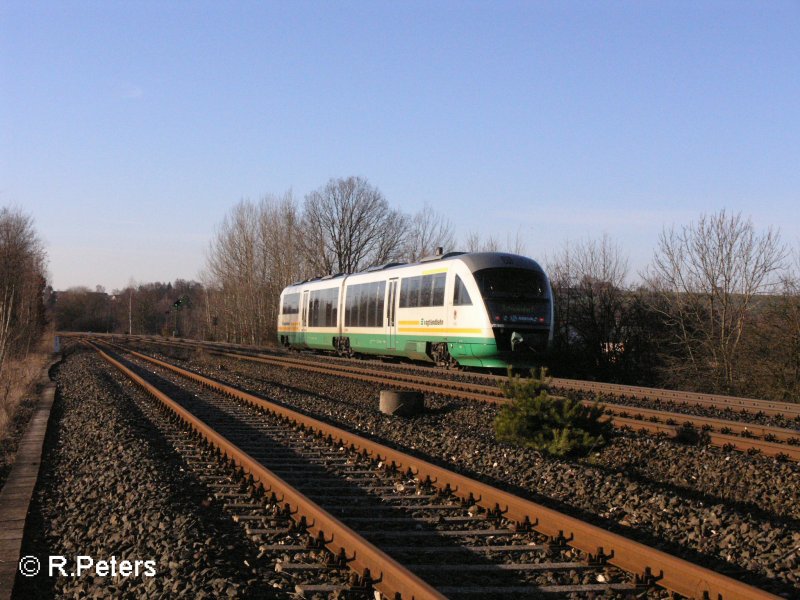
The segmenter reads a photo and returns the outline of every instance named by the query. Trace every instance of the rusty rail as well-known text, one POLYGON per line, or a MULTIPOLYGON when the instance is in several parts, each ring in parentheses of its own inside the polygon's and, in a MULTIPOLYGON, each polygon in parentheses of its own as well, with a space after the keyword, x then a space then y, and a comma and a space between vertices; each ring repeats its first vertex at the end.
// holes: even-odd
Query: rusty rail
POLYGON ((606 383, 557 378, 553 378, 552 385, 570 390, 644 398, 654 400, 665 401, 724 409, 737 410, 755 414, 760 413, 772 416, 783 416, 790 419, 800 416, 800 404, 729 396, 700 393, 606 383))
MULTIPOLYGON (((761 413, 772 416, 783 416, 790 419, 800 417, 800 403, 774 401, 674 390, 560 378, 552 378, 552 385, 563 389, 650 399, 717 408, 737 410, 754 414, 761 413)), ((116 337, 147 342, 188 347, 201 347, 209 349, 221 349, 239 356, 250 356, 263 352, 262 348, 230 343, 201 341, 185 339, 176 340, 163 338, 157 336, 117 335, 116 337)), ((58 335, 71 336, 81 336, 87 334, 66 332, 58 335)), ((115 334, 90 334, 93 336, 113 338, 115 334)), ((484 386, 490 388, 495 386, 484 386)))
MULTIPOLYGON (((706 442, 713 446, 730 448, 745 452, 749 451, 800 462, 800 431, 757 424, 685 414, 604 402, 604 410, 614 416, 608 417, 614 427, 666 435, 673 438, 681 436, 685 425, 696 428, 706 442)), ((497 386, 458 382, 402 373, 387 372, 363 367, 348 365, 324 365, 296 358, 268 356, 228 350, 212 350, 211 355, 228 356, 243 360, 298 368, 327 375, 344 376, 367 383, 382 384, 390 383, 397 387, 458 398, 498 404, 509 403, 497 386)), ((179 341, 166 344, 192 348, 210 346, 200 342, 179 341)), ((584 405, 591 405, 593 401, 585 400, 584 405)))
MULTIPOLYGON (((800 447, 758 439, 725 434, 712 431, 697 431, 698 435, 704 436, 708 443, 718 447, 729 447, 743 452, 756 451, 767 456, 779 456, 794 461, 800 461, 800 447)), ((661 433, 672 437, 676 437, 682 434, 680 426, 637 419, 616 416, 611 419, 616 428, 629 428, 636 431, 642 430, 653 433, 661 433)))
POLYGON ((425 599, 445 599, 443 595, 358 534, 229 441, 166 395, 93 344, 100 356, 153 397, 161 402, 193 429, 204 437, 265 487, 266 491, 274 491, 283 496, 282 502, 288 503, 295 512, 307 519, 309 531, 313 534, 321 534, 323 539, 330 538, 326 545, 336 555, 343 551, 354 556, 347 561, 356 572, 365 573, 367 569, 373 575, 380 574, 373 582, 374 587, 389 599, 399 594, 404 598, 425 599))
MULTIPOLYGON (((728 447, 743 451, 757 451, 767 456, 781 456, 794 461, 800 461, 800 431, 756 424, 641 408, 633 406, 603 403, 604 409, 613 415, 610 419, 615 428, 626 428, 677 437, 682 434, 682 425, 688 424, 697 429, 710 444, 719 447, 728 447), (727 429, 732 433, 722 433, 727 429), (738 433, 747 435, 732 435, 738 433)), ((299 359, 279 357, 258 356, 215 350, 211 354, 223 356, 231 356, 237 359, 298 368, 327 375, 344 376, 364 382, 376 384, 391 384, 395 386, 462 399, 467 399, 497 404, 509 403, 497 387, 442 380, 420 376, 384 372, 360 367, 339 365, 331 366, 310 363, 299 359)), ((591 405, 592 401, 584 400, 584 405, 591 405)))
POLYGON ((593 557, 604 557, 612 564, 637 575, 644 581, 656 579, 658 585, 676 593, 693 598, 707 597, 722 600, 777 600, 779 597, 762 590, 569 516, 526 499, 519 497, 394 449, 227 385, 143 354, 126 350, 135 356, 221 393, 287 418, 360 451, 365 450, 374 458, 394 465, 404 471, 409 470, 420 478, 429 478, 440 488, 448 487, 464 499, 470 494, 479 499, 478 503, 490 511, 502 513, 505 517, 521 524, 530 523, 534 529, 555 539, 561 540, 593 557))

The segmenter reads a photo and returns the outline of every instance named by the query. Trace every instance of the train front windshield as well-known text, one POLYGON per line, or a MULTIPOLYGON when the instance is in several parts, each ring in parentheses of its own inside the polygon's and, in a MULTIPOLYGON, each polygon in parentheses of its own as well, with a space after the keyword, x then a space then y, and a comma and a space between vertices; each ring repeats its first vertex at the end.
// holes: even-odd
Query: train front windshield
POLYGON ((550 310, 550 300, 546 281, 542 273, 533 270, 510 268, 490 268, 475 272, 474 275, 489 312, 490 319, 494 325, 528 325, 549 326, 550 310))

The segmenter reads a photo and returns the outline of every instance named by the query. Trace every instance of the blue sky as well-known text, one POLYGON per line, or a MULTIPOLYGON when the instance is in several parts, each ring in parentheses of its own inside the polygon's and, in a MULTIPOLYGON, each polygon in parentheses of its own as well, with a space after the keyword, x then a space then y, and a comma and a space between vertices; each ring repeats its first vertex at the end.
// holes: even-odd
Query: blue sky
POLYGON ((392 205, 413 213, 427 202, 449 219, 462 239, 472 230, 503 240, 518 233, 535 259, 556 253, 567 242, 608 235, 622 246, 634 272, 648 264, 663 226, 684 224, 722 208, 750 216, 758 228, 779 227, 785 242, 797 249, 800 237, 800 1, 705 2, 41 2, 0 0, 0 205, 16 205, 32 216, 48 248, 51 279, 57 289, 80 285, 120 288, 130 282, 197 278, 216 226, 236 202, 292 189, 298 200, 333 177, 362 175, 381 190, 392 205))

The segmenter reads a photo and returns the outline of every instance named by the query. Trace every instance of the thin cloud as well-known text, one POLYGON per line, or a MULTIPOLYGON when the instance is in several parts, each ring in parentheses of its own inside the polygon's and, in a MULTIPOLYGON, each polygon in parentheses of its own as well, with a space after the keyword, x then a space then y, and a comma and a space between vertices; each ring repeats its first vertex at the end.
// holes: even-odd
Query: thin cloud
MULTIPOLYGON (((602 229, 634 226, 639 227, 667 226, 673 223, 684 223, 697 218, 697 214, 681 210, 629 210, 614 208, 598 208, 594 209, 576 208, 548 208, 546 212, 547 219, 550 224, 578 227, 582 226, 602 229)), ((540 220, 541 214, 528 214, 516 214, 516 218, 535 220, 540 220)))
POLYGON ((97 221, 105 225, 127 226, 142 226, 146 224, 142 221, 132 220, 110 219, 101 218, 97 221))
POLYGON ((144 96, 144 92, 141 87, 129 82, 124 82, 118 86, 118 92, 121 98, 126 99, 140 99, 144 96))

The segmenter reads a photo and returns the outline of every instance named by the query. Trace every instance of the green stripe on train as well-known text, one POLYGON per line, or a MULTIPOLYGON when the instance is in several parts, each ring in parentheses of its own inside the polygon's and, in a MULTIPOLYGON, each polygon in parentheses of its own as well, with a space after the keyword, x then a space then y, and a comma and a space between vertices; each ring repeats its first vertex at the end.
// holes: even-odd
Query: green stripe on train
MULTIPOLYGON (((533 366, 532 358, 522 355, 509 356, 508 352, 499 352, 494 338, 468 338, 453 336, 397 335, 392 348, 389 347, 389 336, 382 334, 365 334, 349 333, 344 336, 349 337, 351 349, 357 353, 404 357, 411 359, 432 362, 426 353, 426 342, 436 343, 448 342, 450 355, 463 366, 491 368, 504 368, 512 362, 514 366, 525 367, 533 366)), ((279 333, 287 337, 290 344, 295 347, 329 351, 334 350, 334 342, 336 335, 332 333, 306 332, 279 333)))

